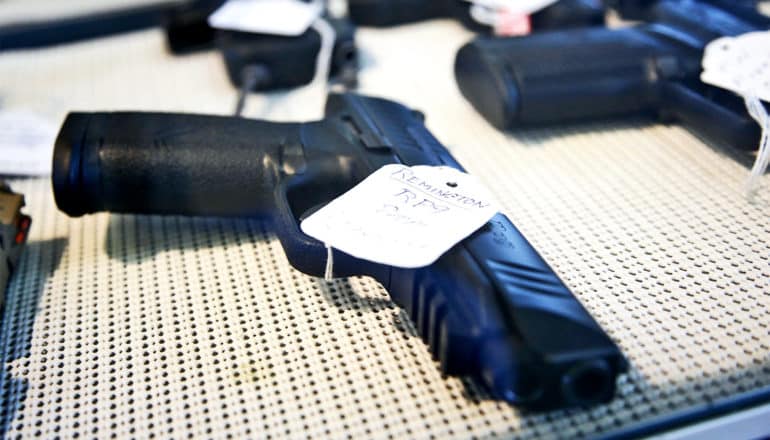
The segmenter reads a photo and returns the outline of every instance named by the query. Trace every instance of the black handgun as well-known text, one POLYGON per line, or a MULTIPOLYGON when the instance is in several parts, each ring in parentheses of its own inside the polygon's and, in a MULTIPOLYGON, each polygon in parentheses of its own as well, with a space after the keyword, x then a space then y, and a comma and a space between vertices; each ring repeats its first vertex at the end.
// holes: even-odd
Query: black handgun
POLYGON ((741 98, 732 93, 700 82, 701 64, 704 48, 710 41, 723 36, 732 36, 770 28, 770 18, 744 5, 729 5, 719 0, 660 0, 656 1, 622 1, 621 13, 630 14, 630 18, 649 19, 653 22, 619 29, 592 28, 547 32, 524 37, 499 39, 478 38, 464 46, 457 54, 455 65, 456 79, 462 93, 491 124, 502 129, 603 117, 646 114, 667 121, 680 121, 706 137, 740 149, 757 149, 760 133, 759 127, 748 114, 741 98))
MULTIPOLYGON (((342 194, 385 164, 461 166, 426 128, 420 114, 394 102, 350 94, 330 94, 324 120, 304 123, 278 123, 229 117, 182 114, 140 113, 70 113, 62 126, 54 149, 53 182, 55 199, 60 209, 73 217, 101 211, 148 214, 251 217, 266 221, 277 235, 292 266, 311 276, 324 276, 327 251, 323 244, 301 232, 298 219, 342 194)), ((500 214, 445 254, 431 266, 415 269, 392 267, 361 260, 334 249, 334 277, 368 275, 382 283, 395 303, 403 307, 446 374, 473 376, 496 398, 533 409, 548 409, 607 402, 614 394, 616 377, 628 367, 620 351, 537 252, 505 216, 500 214)))
MULTIPOLYGON (((439 18, 450 18, 458 20, 467 27, 475 31, 488 32, 490 28, 475 21, 470 13, 470 2, 463 0, 348 0, 349 15, 355 24, 363 26, 385 27, 439 18)), ((531 15, 532 28, 537 30, 554 29, 569 27, 599 25, 604 23, 605 12, 600 0, 561 0, 531 15)))
MULTIPOLYGON (((252 91, 281 89, 296 87, 310 83, 316 72, 316 60, 322 45, 322 36, 316 29, 310 28, 299 36, 286 36, 213 29, 208 23, 208 17, 226 1, 222 0, 194 0, 177 6, 166 14, 164 24, 169 50, 177 56, 215 48, 221 52, 230 81, 234 86, 252 91), (259 72, 259 78, 248 79, 248 72, 259 72)), ((356 86, 358 66, 355 42, 355 29, 351 22, 345 18, 324 17, 335 33, 329 72, 329 77, 351 87, 356 86)))
MULTIPOLYGON (((315 29, 311 28, 299 36, 292 37, 231 31, 219 31, 216 40, 216 44, 223 57, 231 83, 236 86, 244 87, 243 71, 251 66, 261 66, 264 70, 265 76, 248 88, 253 91, 296 87, 310 83, 316 74, 316 61, 322 45, 322 35, 315 29)), ((334 31, 334 40, 328 74, 331 79, 339 81, 350 88, 357 84, 358 62, 357 49, 355 43, 355 28, 348 20, 328 17, 326 19, 334 31)))
MULTIPOLYGON (((295 37, 260 34, 213 29, 208 23, 208 17, 217 9, 224 4, 226 0, 189 0, 182 2, 168 1, 51 20, 12 24, 0 26, 0 50, 41 48, 53 45, 69 43, 154 27, 164 27, 168 48, 172 54, 183 55, 216 48, 221 51, 231 83, 238 87, 244 87, 244 68, 259 65, 264 74, 246 88, 251 91, 297 87, 309 83, 314 77, 316 69, 316 59, 322 44, 320 34, 312 28, 295 37)), ((348 86, 356 86, 358 65, 353 26, 348 20, 326 17, 335 32, 335 38, 329 72, 330 77, 348 86)))
POLYGON ((9 186, 0 180, 0 311, 2 311, 5 303, 5 290, 10 278, 18 263, 23 247, 26 242, 31 224, 31 218, 20 211, 24 205, 24 197, 20 194, 12 192, 9 186))

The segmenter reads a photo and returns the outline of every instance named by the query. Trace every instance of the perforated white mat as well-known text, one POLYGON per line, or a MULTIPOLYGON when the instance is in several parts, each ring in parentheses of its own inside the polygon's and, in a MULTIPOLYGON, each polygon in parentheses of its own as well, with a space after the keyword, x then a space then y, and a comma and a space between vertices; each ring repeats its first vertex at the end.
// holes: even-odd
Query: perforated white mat
MULTIPOLYGON (((770 389, 770 178, 754 205, 747 204, 739 192, 748 169, 718 146, 707 146, 684 129, 631 121, 502 134, 489 127, 458 94, 450 69, 455 51, 470 35, 451 22, 437 22, 385 31, 364 30, 358 35, 363 54, 362 92, 397 99, 425 112, 431 129, 467 168, 490 186, 510 216, 620 346, 632 365, 630 373, 620 379, 618 397, 610 404, 590 409, 528 414, 489 399, 469 381, 442 376, 405 314, 392 304, 383 288, 369 279, 344 279, 328 283, 291 270, 277 240, 258 221, 100 214, 73 220, 56 211, 47 180, 13 180, 13 188, 26 194, 33 225, 29 246, 9 289, 1 335, 0 394, 3 426, 9 437, 394 438, 581 437, 615 433, 674 413, 770 389)), ((164 52, 161 32, 151 31, 53 50, 0 55, 0 90, 5 108, 30 108, 59 122, 67 110, 166 110, 225 113, 234 105, 234 92, 215 53, 174 60, 164 52)), ((300 120, 320 115, 320 92, 311 90, 250 100, 250 116, 300 120)))

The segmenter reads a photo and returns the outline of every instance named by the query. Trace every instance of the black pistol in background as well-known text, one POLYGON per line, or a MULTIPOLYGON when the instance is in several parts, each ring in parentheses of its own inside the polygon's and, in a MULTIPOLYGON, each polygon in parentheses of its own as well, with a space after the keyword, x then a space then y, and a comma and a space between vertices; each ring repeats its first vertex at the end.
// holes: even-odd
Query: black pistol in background
MULTIPOLYGON (((490 32, 490 28, 475 21, 469 12, 471 3, 465 0, 348 0, 348 9, 351 20, 357 25, 379 27, 385 27, 439 18, 452 18, 458 20, 471 30, 482 32, 490 32)), ((557 29, 568 27, 602 25, 604 22, 605 10, 600 0, 561 0, 535 13, 530 17, 533 30, 557 29)))
MULTIPOLYGON (((209 25, 208 18, 214 11, 224 4, 225 0, 193 0, 167 12, 164 24, 169 50, 176 55, 184 55, 204 50, 217 49, 221 52, 231 83, 236 87, 256 91, 291 88, 309 84, 315 76, 317 58, 322 45, 322 35, 312 27, 299 36, 284 36, 215 29, 209 25), (257 77, 252 76, 253 72, 258 72, 257 77)), ((355 28, 347 18, 336 18, 326 15, 325 19, 334 31, 334 40, 328 77, 350 88, 356 87, 358 66, 355 39, 355 28)))
MULTIPOLYGON (((385 164, 461 166, 427 129, 420 114, 394 102, 351 94, 330 94, 323 120, 304 123, 277 123, 241 118, 183 114, 141 113, 70 113, 62 126, 54 149, 53 184, 57 207, 71 216, 100 212, 202 216, 248 217, 265 221, 277 235, 290 263, 298 270, 316 277, 324 276, 327 251, 322 243, 300 232, 299 219, 347 191, 385 164)), ((543 259, 505 215, 497 214, 491 221, 426 268, 405 269, 364 261, 334 250, 334 276, 367 275, 383 284, 395 303, 405 309, 445 374, 475 377, 494 397, 531 409, 549 409, 601 403, 613 398, 617 376, 628 368, 620 351, 543 259)))
MULTIPOLYGON (((315 78, 318 55, 322 45, 322 36, 314 27, 299 36, 291 37, 231 31, 219 31, 216 44, 223 57, 231 83, 237 87, 244 87, 244 79, 248 77, 247 68, 258 66, 265 72, 264 76, 247 87, 250 91, 290 88, 308 84, 315 78)), ((353 88, 357 86, 358 58, 355 42, 355 28, 348 19, 327 17, 326 20, 334 31, 334 40, 328 74, 330 80, 343 84, 347 88, 353 88)))
MULTIPOLYGON (((0 26, 0 52, 7 50, 33 49, 103 37, 161 26, 165 31, 169 51, 177 56, 212 49, 219 49, 222 53, 229 77, 235 86, 242 88, 244 67, 258 65, 266 72, 248 89, 253 91, 295 87, 309 83, 315 76, 317 56, 321 46, 321 37, 317 31, 311 28, 299 36, 291 37, 218 30, 208 25, 208 17, 217 9, 224 4, 226 0, 196 0, 176 1, 169 0, 145 5, 133 6, 89 13, 84 15, 10 24, 0 26)), ((326 19, 336 33, 329 74, 332 78, 349 87, 355 87, 358 67, 353 25, 347 19, 330 17, 326 19)))
POLYGON ((12 192, 9 186, 0 180, 0 314, 3 309, 5 302, 5 290, 10 278, 18 263, 23 247, 26 242, 31 222, 30 217, 22 213, 21 209, 24 205, 24 197, 20 194, 12 192))
POLYGON ((705 45, 717 38, 770 28, 770 19, 742 2, 711 0, 673 0, 639 1, 621 0, 615 3, 621 14, 651 22, 618 29, 592 28, 547 32, 524 37, 499 39, 478 38, 461 48, 456 57, 455 74, 461 92, 491 124, 500 129, 552 124, 589 119, 635 115, 647 115, 666 121, 679 121, 706 138, 740 149, 752 150, 757 148, 761 130, 746 111, 742 98, 728 91, 700 82, 701 63, 705 45))

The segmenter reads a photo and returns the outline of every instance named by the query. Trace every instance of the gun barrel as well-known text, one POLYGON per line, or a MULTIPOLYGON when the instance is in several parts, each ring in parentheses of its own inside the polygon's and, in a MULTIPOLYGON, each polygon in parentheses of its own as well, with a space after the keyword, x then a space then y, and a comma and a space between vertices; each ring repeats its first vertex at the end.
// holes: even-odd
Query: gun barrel
POLYGON ((419 332, 446 373, 454 375, 473 375, 479 378, 495 397, 530 409, 539 410, 588 405, 609 401, 614 396, 616 377, 627 369, 625 360, 617 347, 526 239, 504 215, 498 214, 488 224, 452 249, 431 266, 415 270, 393 268, 388 289, 394 301, 406 310, 419 332))

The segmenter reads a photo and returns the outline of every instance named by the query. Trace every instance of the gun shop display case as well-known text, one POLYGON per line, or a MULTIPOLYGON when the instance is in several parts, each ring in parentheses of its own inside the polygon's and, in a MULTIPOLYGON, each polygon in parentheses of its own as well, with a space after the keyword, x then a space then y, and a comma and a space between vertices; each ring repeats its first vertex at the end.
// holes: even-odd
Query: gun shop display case
MULTIPOLYGON (((408 316, 391 302, 384 288, 369 278, 316 279, 292 269, 270 227, 256 220, 97 214, 73 220, 56 209, 49 178, 12 178, 8 183, 27 200, 25 211, 33 220, 25 250, 8 286, 0 336, 0 427, 7 438, 569 438, 590 438, 646 435, 732 413, 760 414, 756 429, 770 408, 770 176, 751 204, 741 192, 753 157, 704 140, 678 125, 653 124, 641 119, 581 123, 503 133, 490 125, 462 98, 453 78, 454 55, 474 35, 456 22, 440 20, 388 29, 360 29, 357 35, 361 66, 359 92, 399 101, 424 113, 428 128, 468 170, 490 187, 505 213, 537 249, 627 357, 630 371, 619 378, 617 396, 607 405, 548 412, 526 412, 490 398, 474 381, 443 376, 408 316)), ((138 110, 228 114, 236 97, 218 53, 201 53, 181 59, 169 55, 160 29, 148 30, 48 49, 0 53, 0 110, 24 107, 60 124, 68 111, 138 110)), ((243 116, 279 121, 318 119, 323 113, 324 90, 308 88, 251 96, 243 116)), ((738 437, 765 436, 768 431, 732 431, 738 437)))

